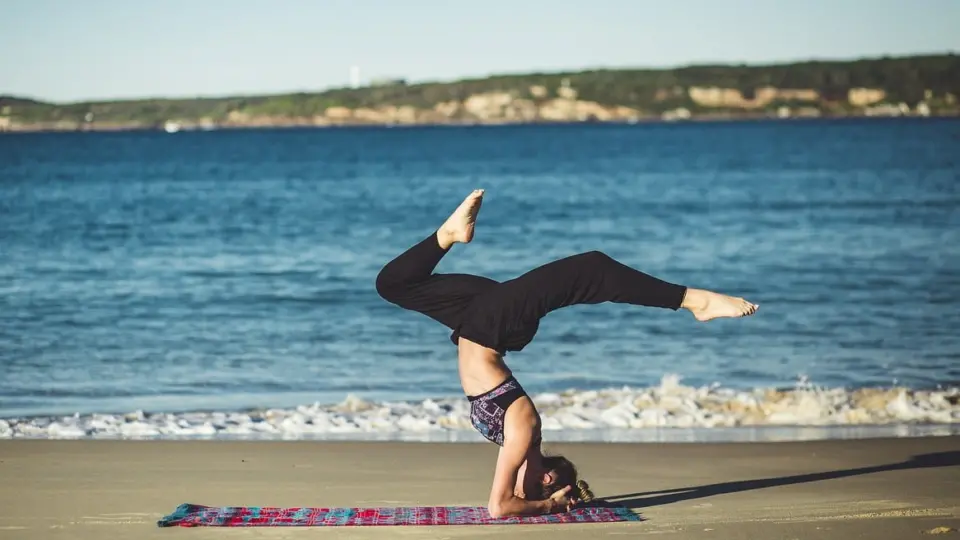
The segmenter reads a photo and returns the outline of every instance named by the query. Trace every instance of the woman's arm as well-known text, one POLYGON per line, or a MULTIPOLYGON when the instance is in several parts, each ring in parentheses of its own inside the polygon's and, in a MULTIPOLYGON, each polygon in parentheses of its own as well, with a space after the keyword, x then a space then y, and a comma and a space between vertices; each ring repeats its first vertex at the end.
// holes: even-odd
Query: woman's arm
POLYGON ((552 513, 568 509, 571 502, 565 495, 572 488, 568 485, 547 499, 530 501, 516 496, 515 489, 519 470, 530 451, 535 439, 534 435, 537 424, 535 417, 525 421, 524 415, 519 418, 509 418, 505 423, 504 444, 499 453, 488 505, 488 510, 492 517, 534 515, 552 513))

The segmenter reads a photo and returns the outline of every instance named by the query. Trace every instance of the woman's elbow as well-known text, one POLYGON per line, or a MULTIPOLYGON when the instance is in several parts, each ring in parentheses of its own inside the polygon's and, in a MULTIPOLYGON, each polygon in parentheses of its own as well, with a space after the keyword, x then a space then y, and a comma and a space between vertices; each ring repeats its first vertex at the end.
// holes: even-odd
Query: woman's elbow
POLYGON ((506 515, 503 506, 498 502, 492 502, 488 504, 487 510, 490 516, 495 519, 505 517, 506 515))

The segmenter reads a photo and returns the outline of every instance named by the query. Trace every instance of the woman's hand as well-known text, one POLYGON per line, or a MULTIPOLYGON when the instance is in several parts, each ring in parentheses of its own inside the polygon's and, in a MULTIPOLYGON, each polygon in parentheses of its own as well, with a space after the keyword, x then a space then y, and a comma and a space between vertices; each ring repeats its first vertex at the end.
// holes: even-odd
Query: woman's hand
POLYGON ((572 487, 568 485, 552 494, 549 499, 550 503, 550 513, 554 513, 564 511, 569 511, 579 502, 574 498, 567 496, 572 487))

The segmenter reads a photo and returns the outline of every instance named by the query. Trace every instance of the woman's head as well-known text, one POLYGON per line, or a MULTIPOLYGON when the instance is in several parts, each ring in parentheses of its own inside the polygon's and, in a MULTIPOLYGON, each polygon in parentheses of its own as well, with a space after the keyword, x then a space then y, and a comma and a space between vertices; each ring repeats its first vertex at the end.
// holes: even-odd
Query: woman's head
POLYGON ((594 495, 585 481, 578 478, 578 472, 574 464, 563 456, 558 455, 554 456, 543 456, 542 465, 545 472, 541 486, 541 495, 543 499, 549 498, 552 494, 568 485, 572 487, 568 496, 575 498, 582 502, 588 502, 594 499, 594 495))

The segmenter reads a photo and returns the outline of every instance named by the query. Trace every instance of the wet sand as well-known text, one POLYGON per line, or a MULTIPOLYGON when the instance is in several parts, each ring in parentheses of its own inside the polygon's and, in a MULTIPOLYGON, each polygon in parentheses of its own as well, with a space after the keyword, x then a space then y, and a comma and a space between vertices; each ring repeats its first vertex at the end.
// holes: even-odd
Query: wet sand
POLYGON ((0 441, 0 539, 192 538, 495 538, 510 537, 564 539, 668 534, 673 538, 772 538, 960 538, 960 437, 781 443, 653 444, 550 444, 546 450, 565 454, 577 464, 597 495, 633 507, 646 521, 630 523, 499 526, 275 528, 157 528, 156 521, 183 502, 212 505, 297 506, 482 505, 486 501, 497 449, 491 444, 169 441, 0 441))

